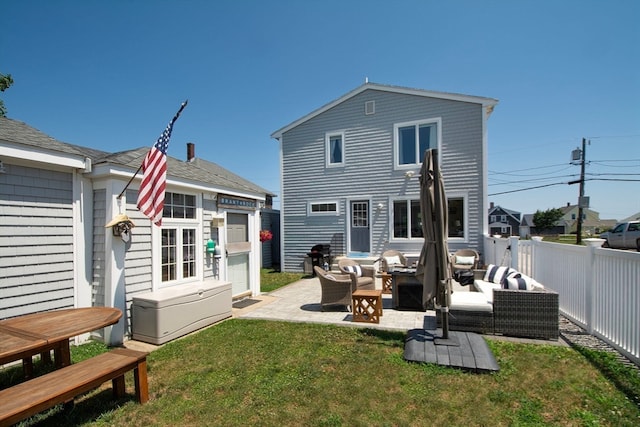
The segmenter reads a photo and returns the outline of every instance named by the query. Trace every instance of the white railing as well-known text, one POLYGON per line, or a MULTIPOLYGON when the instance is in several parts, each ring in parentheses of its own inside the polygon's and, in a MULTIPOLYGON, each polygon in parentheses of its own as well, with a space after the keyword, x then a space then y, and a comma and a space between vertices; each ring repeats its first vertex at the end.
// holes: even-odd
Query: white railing
POLYGON ((508 265, 532 277, 547 287, 559 293, 560 311, 563 315, 615 348, 635 363, 640 365, 640 253, 636 252, 600 248, 602 241, 598 239, 586 239, 587 246, 582 246, 545 242, 537 239, 521 241, 516 237, 505 238, 485 237, 483 259, 485 264, 508 265))

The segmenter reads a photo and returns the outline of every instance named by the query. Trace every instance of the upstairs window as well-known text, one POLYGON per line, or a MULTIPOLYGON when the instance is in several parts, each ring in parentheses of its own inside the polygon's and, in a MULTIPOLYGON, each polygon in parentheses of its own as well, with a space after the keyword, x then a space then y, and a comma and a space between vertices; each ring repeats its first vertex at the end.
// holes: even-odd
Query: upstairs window
POLYGON ((394 139, 396 166, 400 167, 407 166, 418 166, 422 163, 425 151, 432 148, 438 148, 439 120, 424 121, 396 124, 394 127, 394 139))
POLYGON ((330 133, 326 134, 325 138, 326 152, 326 162, 328 167, 339 166, 344 166, 344 133, 337 132, 339 133, 330 133))

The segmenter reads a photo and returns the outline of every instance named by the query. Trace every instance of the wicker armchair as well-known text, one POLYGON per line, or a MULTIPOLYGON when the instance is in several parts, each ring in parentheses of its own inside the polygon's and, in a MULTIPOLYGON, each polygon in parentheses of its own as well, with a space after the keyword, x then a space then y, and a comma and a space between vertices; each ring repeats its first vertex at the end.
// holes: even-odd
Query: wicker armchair
POLYGON ((451 257, 452 271, 461 270, 473 270, 478 268, 479 258, 480 258, 478 252, 472 249, 460 249, 454 253, 451 257), (472 264, 464 263, 465 264, 458 263, 459 259, 458 257, 463 257, 468 258, 473 256, 474 260, 472 264))
POLYGON ((338 265, 341 272, 350 275, 354 288, 355 289, 375 290, 375 268, 368 266, 361 266, 355 261, 347 258, 339 260, 338 265), (359 276, 356 270, 360 270, 361 274, 359 276))
POLYGON ((405 256, 402 252, 395 250, 388 250, 382 253, 381 259, 382 267, 382 272, 389 272, 389 269, 394 265, 407 266, 407 260, 405 256), (395 264, 391 265, 389 263, 389 259, 393 257, 398 257, 399 264, 395 264))
POLYGON ((340 306, 350 307, 352 303, 352 298, 353 284, 350 276, 346 274, 341 274, 329 273, 323 269, 317 266, 314 266, 314 270, 316 275, 319 279, 321 286, 321 312, 327 306, 342 305, 340 306))

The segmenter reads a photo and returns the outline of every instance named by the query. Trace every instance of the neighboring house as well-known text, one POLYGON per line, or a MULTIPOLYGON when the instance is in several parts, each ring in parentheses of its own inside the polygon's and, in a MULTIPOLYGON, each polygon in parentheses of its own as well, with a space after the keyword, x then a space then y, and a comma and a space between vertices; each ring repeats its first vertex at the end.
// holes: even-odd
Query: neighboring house
POLYGON ((620 221, 618 222, 626 222, 640 220, 640 212, 638 212, 628 217, 623 219, 620 221))
MULTIPOLYGON (((615 225, 616 220, 601 220, 598 212, 592 210, 587 208, 583 208, 583 212, 582 233, 588 235, 595 235, 605 231, 615 225)), ((559 223, 564 222, 565 228, 564 234, 574 234, 577 232, 577 228, 579 215, 579 206, 568 203, 559 209, 563 212, 563 216, 559 223)))
POLYGON ((522 238, 529 238, 533 235, 536 235, 535 230, 535 225, 533 221, 533 214, 523 214, 519 229, 519 236, 522 238))
POLYGON ((279 141, 281 154, 281 225, 283 270, 288 271, 303 271, 304 255, 316 244, 331 244, 332 256, 379 257, 385 249, 394 249, 413 254, 420 253, 423 242, 419 203, 419 176, 425 149, 437 148, 448 201, 449 215, 449 249, 470 248, 482 250, 481 236, 487 232, 487 120, 498 101, 491 98, 436 92, 370 83, 365 84, 274 132, 271 136, 279 141))
POLYGON ((515 236, 520 235, 521 213, 519 212, 496 206, 491 202, 488 214, 489 226, 489 235, 515 236))
POLYGON ((261 211, 273 194, 213 163, 195 157, 195 145, 187 144, 187 161, 168 157, 165 211, 161 227, 155 226, 136 209, 137 190, 142 178, 142 172, 124 189, 151 147, 116 153, 109 153, 60 142, 21 122, 0 117, 0 319, 46 310, 93 306, 113 306, 123 309, 124 316, 117 326, 105 330, 107 342, 120 342, 131 333, 131 298, 140 293, 215 279, 231 282, 233 297, 260 293, 260 245, 261 211), (104 225, 121 212, 128 215, 135 225, 127 243, 104 225), (208 239, 217 241, 219 257, 205 250, 208 239))
MULTIPOLYGON (((553 228, 544 230, 537 229, 533 220, 534 214, 524 214, 520 228, 520 237, 527 238, 533 235, 538 235, 575 234, 577 231, 577 226, 579 215, 579 206, 567 203, 565 207, 558 208, 563 212, 563 216, 557 221, 553 228)), ((598 212, 588 209, 583 209, 583 234, 588 235, 596 235, 612 227, 616 224, 616 220, 600 220, 598 212)))

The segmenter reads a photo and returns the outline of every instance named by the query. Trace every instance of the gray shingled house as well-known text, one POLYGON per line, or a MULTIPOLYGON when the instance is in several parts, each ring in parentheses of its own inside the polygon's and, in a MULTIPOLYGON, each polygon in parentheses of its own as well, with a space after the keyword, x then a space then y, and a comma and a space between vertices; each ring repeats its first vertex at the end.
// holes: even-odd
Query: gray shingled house
POLYGON ((388 248, 418 254, 423 243, 419 203, 419 172, 425 149, 437 148, 447 194, 449 210, 449 249, 468 248, 481 249, 481 236, 487 233, 487 121, 498 101, 490 98, 367 83, 274 132, 271 136, 279 142, 281 154, 281 224, 283 268, 288 271, 303 271, 306 252, 315 244, 331 244, 332 256, 340 255, 376 259, 388 248))
POLYGON ((178 293, 182 287, 216 280, 230 283, 232 298, 260 294, 261 245, 258 238, 261 227, 261 210, 270 208, 273 194, 214 163, 195 157, 194 144, 187 144, 187 157, 184 161, 168 156, 167 193, 162 227, 154 226, 136 207, 137 191, 142 175, 138 175, 119 198, 150 147, 115 153, 110 153, 61 142, 21 122, 0 117, 0 319, 41 311, 73 307, 110 306, 121 308, 125 314, 119 324, 105 331, 106 342, 120 342, 132 332, 131 305, 135 296, 168 288, 178 293), (135 225, 127 242, 104 225, 119 214, 126 214, 135 225), (217 249, 207 251, 209 241, 215 241, 217 249))

